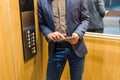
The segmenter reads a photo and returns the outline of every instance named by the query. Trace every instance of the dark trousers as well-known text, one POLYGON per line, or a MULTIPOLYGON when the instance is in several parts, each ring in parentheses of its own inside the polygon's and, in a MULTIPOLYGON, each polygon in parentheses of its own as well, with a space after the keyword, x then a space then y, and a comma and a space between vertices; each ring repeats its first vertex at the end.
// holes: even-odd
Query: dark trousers
POLYGON ((62 48, 58 47, 60 48, 55 48, 52 58, 51 57, 48 61, 47 73, 46 80, 60 80, 61 76, 62 73, 65 66, 66 61, 68 60, 70 68, 70 72, 71 80, 82 80, 82 76, 84 64, 84 57, 81 58, 76 55, 70 46, 68 47, 70 48, 64 48, 60 47, 62 48))

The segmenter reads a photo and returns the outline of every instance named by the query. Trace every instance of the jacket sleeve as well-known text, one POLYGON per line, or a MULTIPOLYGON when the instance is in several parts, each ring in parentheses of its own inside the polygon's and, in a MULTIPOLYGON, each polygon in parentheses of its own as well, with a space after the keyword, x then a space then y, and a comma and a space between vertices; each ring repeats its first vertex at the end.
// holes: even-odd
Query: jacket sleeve
POLYGON ((84 0, 80 0, 83 2, 81 2, 81 6, 80 19, 80 23, 74 32, 76 33, 82 38, 87 30, 88 29, 89 19, 87 8, 86 8, 84 0))
POLYGON ((104 17, 105 15, 105 9, 104 0, 98 0, 98 9, 101 16, 104 17))
POLYGON ((38 14, 39 26, 40 24, 39 28, 40 28, 42 32, 45 36, 47 39, 47 35, 52 32, 47 25, 45 21, 46 21, 43 15, 43 13, 41 5, 42 5, 40 1, 41 0, 38 0, 38 14))

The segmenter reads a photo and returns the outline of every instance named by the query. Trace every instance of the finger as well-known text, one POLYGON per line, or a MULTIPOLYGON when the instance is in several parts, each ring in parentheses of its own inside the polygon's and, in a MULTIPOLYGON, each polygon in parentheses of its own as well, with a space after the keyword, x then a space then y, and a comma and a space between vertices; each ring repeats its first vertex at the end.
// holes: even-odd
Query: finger
POLYGON ((57 40, 57 36, 55 35, 52 36, 53 41, 56 41, 57 40))
POLYGON ((61 34, 65 37, 68 35, 65 34, 61 34))
POLYGON ((56 35, 56 39, 60 39, 61 38, 58 32, 57 34, 56 32, 55 37, 56 35))
POLYGON ((65 33, 64 35, 59 32, 58 32, 53 33, 57 36, 57 39, 64 38, 65 36, 64 37, 65 33))

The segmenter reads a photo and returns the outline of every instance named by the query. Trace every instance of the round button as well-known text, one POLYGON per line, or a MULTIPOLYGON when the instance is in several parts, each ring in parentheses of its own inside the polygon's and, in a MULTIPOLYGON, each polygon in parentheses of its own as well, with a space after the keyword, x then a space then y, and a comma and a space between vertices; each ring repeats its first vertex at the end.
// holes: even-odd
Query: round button
POLYGON ((27 33, 30 34, 30 31, 28 29, 27 33))
POLYGON ((28 47, 30 48, 31 46, 29 43, 28 47))
POLYGON ((30 37, 30 34, 28 34, 27 37, 30 37))
POLYGON ((28 42, 29 46, 31 42, 29 40, 28 42))
POLYGON ((35 45, 35 43, 32 43, 32 45, 35 45))
POLYGON ((30 41, 30 38, 27 38, 28 41, 30 41))
POLYGON ((33 37, 35 34, 36 33, 32 33, 33 37))

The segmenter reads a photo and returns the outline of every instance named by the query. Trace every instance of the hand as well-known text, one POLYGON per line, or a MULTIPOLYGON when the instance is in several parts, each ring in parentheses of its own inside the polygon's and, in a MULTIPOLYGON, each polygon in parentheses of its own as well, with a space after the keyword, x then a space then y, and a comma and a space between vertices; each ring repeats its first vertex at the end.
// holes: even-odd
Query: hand
POLYGON ((106 16, 109 12, 109 10, 106 10, 105 13, 106 16))
POLYGON ((47 36, 50 41, 51 41, 55 42, 61 38, 63 38, 67 35, 65 34, 60 34, 62 33, 55 31, 57 32, 49 33, 47 36))
POLYGON ((71 44, 76 44, 78 41, 80 37, 77 33, 73 33, 72 36, 72 37, 76 37, 75 38, 66 40, 64 41, 67 41, 71 44))

